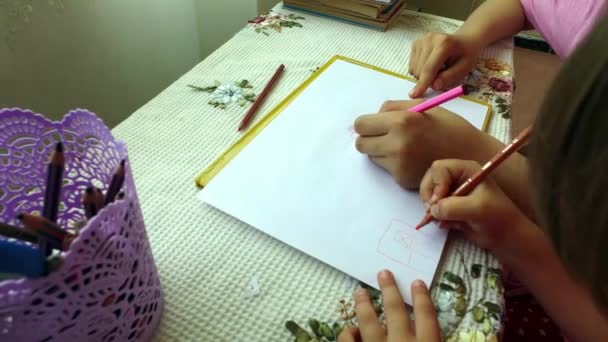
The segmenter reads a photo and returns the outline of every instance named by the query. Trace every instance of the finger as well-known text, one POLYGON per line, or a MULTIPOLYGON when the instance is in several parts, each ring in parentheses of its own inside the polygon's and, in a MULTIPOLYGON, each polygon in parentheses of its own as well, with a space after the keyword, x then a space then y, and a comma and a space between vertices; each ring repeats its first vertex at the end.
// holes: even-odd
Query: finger
POLYGON ((408 72, 409 74, 413 74, 414 66, 417 60, 416 56, 418 48, 419 42, 417 41, 413 43, 412 49, 410 55, 410 57, 408 67, 408 72))
POLYGON ((471 67, 469 62, 465 59, 460 59, 454 64, 450 66, 446 69, 440 72, 439 72, 433 85, 433 90, 444 90, 452 86, 465 78, 465 77, 470 71, 471 67))
POLYGON ((421 44, 420 48, 419 48, 417 53, 416 62, 414 66, 413 74, 418 80, 420 77, 426 60, 427 60, 433 49, 431 46, 426 46, 426 44, 421 44))
POLYGON ((475 221, 480 213, 480 207, 474 199, 470 196, 452 196, 439 200, 436 204, 431 205, 430 212, 433 217, 438 220, 468 222, 475 221))
POLYGON ((397 284, 393 275, 390 271, 385 270, 379 273, 378 277, 378 281, 381 288, 387 326, 388 336, 391 337, 391 336, 404 338, 412 335, 412 332, 410 320, 405 304, 397 284))
POLYGON ((464 223, 460 221, 440 221, 439 226, 439 228, 444 229, 454 230, 463 231, 468 230, 468 226, 464 223))
POLYGON ((361 336, 363 341, 375 341, 379 340, 385 336, 385 332, 380 323, 373 307, 367 290, 360 288, 355 294, 355 308, 361 336))
POLYGON ((424 282, 420 280, 417 280, 412 283, 411 289, 415 320, 416 339, 422 341, 440 341, 440 334, 436 311, 431 299, 428 289, 424 282))
POLYGON ((344 328, 338 338, 338 342, 355 342, 360 341, 360 333, 358 328, 354 327, 346 327, 348 328, 344 328))
POLYGON ((370 160, 375 164, 392 174, 393 168, 393 163, 391 158, 384 156, 370 156, 370 160))
POLYGON ((420 194, 423 202, 430 205, 435 203, 440 199, 448 196, 453 183, 456 181, 446 164, 441 161, 435 161, 426 173, 421 182, 420 189, 420 194))
POLYGON ((387 112, 391 112, 406 111, 410 108, 419 104, 423 102, 425 100, 407 100, 403 101, 388 101, 384 102, 380 110, 381 113, 387 112))
POLYGON ((384 136, 374 137, 358 137, 355 143, 357 150, 361 153, 366 154, 373 157, 385 156, 390 154, 398 148, 398 146, 395 146, 395 142, 387 136, 385 134, 384 136))
POLYGON ((444 64, 448 56, 448 50, 440 47, 435 49, 434 49, 424 64, 419 80, 412 93, 413 97, 418 97, 424 95, 427 89, 432 85, 435 80, 438 73, 444 64))
MULTIPOLYGON (((383 135, 388 133, 390 128, 386 117, 382 115, 374 114, 360 116, 356 119, 354 125, 355 132, 362 136, 378 136, 383 135)), ((383 110, 380 111, 383 112, 383 110)))

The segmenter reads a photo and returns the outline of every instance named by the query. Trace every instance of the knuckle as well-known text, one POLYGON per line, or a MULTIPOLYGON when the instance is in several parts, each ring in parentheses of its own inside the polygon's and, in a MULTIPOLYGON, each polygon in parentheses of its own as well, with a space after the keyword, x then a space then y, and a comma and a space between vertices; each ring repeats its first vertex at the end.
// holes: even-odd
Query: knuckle
POLYGON ((369 294, 366 292, 368 291, 357 291, 354 296, 355 303, 358 305, 363 305, 369 302, 369 294))
POLYGON ((388 300, 383 303, 385 308, 385 311, 392 312, 394 312, 400 310, 402 307, 402 302, 397 298, 393 298, 389 300, 388 300))
POLYGON ((388 100, 384 102, 381 107, 381 112, 386 111, 386 109, 392 106, 395 101, 389 100, 388 100))
POLYGON ((434 160, 431 165, 431 169, 440 169, 444 168, 445 164, 445 161, 443 160, 434 160))
POLYGON ((361 118, 357 118, 354 123, 354 126, 353 126, 356 132, 359 132, 364 128, 365 124, 364 120, 361 118))
POLYGON ((441 201, 440 200, 437 204, 438 208, 438 212, 440 213, 441 218, 449 218, 453 216, 453 212, 451 207, 446 205, 445 202, 441 201))
POLYGON ((435 32, 429 32, 424 35, 422 39, 425 40, 430 40, 434 39, 434 37, 438 34, 435 32))
MULTIPOLYGON (((424 301, 423 303, 418 305, 416 308, 415 313, 417 317, 422 316, 432 316, 435 314, 435 310, 432 304, 428 303, 428 301, 424 301)), ((422 295, 419 295, 417 299, 420 301, 422 295)))
POLYGON ((404 129, 410 126, 415 123, 415 118, 414 116, 409 114, 409 112, 405 111, 404 111, 396 118, 396 122, 399 127, 404 129))
POLYGON ((481 169, 482 166, 481 165, 479 162, 472 160, 470 160, 465 162, 465 167, 467 167, 471 170, 476 170, 474 171, 481 169))
POLYGON ((450 36, 449 36, 445 34, 439 34, 439 33, 434 36, 435 42, 439 43, 439 45, 445 44, 446 42, 450 41, 450 36))
POLYGON ((365 147, 365 143, 362 138, 357 138, 355 144, 356 149, 360 152, 363 152, 365 147))

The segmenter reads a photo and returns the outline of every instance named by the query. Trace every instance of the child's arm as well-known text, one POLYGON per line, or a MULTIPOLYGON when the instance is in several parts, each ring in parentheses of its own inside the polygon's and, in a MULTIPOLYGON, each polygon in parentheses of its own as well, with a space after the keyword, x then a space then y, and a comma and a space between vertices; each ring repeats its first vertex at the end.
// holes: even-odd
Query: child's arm
POLYGON ((444 90, 465 77, 475 64, 482 50, 490 44, 498 40, 513 35, 526 27, 526 18, 520 0, 488 0, 481 5, 466 21, 462 27, 453 35, 434 33, 428 34, 414 43, 410 59, 409 71, 420 80, 410 95, 413 99, 422 96, 431 85, 436 90, 444 90))
POLYGON ((462 231, 465 236, 482 248, 487 248, 529 288, 547 312, 567 335, 575 341, 608 341, 608 323, 596 307, 588 291, 576 283, 567 272, 554 251, 548 238, 537 226, 518 210, 491 178, 482 183, 468 196, 445 198, 453 187, 461 184, 469 177, 479 170, 481 166, 474 162, 455 160, 444 160, 435 163, 426 174, 421 185, 420 193, 422 200, 430 205, 430 213, 441 222, 452 222, 444 225, 462 231), (441 200, 431 200, 433 196, 441 200))
POLYGON ((486 46, 500 39, 508 37, 513 35, 528 27, 524 11, 522 6, 520 0, 488 0, 478 7, 465 22, 456 34, 468 37, 475 40, 481 45, 486 46))
POLYGON ((565 270, 546 236, 538 227, 524 217, 521 224, 515 227, 507 227, 511 232, 510 237, 501 248, 494 251, 499 260, 517 275, 517 276, 528 288, 566 335, 574 341, 608 341, 608 322, 602 315, 594 303, 588 291, 576 283, 565 270))

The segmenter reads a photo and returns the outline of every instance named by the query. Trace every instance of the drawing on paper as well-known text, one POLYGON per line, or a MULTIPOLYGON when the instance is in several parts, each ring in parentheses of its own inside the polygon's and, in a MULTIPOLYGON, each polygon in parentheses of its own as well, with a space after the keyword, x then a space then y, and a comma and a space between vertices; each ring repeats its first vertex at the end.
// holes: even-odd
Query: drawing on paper
POLYGON ((423 231, 416 231, 414 226, 398 220, 392 220, 378 242, 377 252, 387 258, 402 265, 424 273, 431 271, 434 272, 435 265, 432 260, 432 251, 437 250, 437 246, 425 235, 423 231))

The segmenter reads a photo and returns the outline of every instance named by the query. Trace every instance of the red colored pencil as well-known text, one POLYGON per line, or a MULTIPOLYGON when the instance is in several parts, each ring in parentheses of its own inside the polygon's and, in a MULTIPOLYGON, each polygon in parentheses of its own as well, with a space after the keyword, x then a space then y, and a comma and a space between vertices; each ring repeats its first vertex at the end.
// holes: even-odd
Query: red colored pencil
MULTIPOLYGON (((465 181, 460 187, 451 194, 451 196, 465 196, 471 193, 479 183, 483 182, 487 176, 505 160, 511 155, 525 145, 531 134, 532 126, 530 126, 522 131, 513 141, 497 154, 489 161, 476 173, 465 181)), ((417 231, 434 220, 433 216, 428 211, 426 215, 423 219, 416 227, 417 231)))
POLYGON ((249 123, 259 108, 263 103, 283 72, 285 67, 282 63, 277 70, 272 78, 261 93, 243 119, 238 129, 239 132, 244 129, 249 123))

